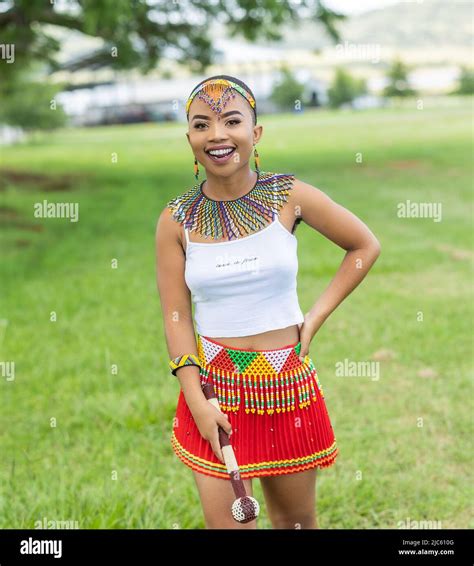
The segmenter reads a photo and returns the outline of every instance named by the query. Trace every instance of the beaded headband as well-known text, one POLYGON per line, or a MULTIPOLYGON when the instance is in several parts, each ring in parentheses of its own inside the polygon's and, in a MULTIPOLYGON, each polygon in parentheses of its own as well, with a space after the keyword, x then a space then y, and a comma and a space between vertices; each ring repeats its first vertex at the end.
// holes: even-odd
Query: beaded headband
POLYGON ((209 79, 195 88, 189 97, 186 104, 186 114, 189 115, 189 109, 191 104, 195 97, 199 94, 198 98, 204 100, 211 108, 215 112, 220 114, 228 103, 230 99, 235 98, 233 90, 236 91, 244 97, 250 105, 254 113, 256 120, 256 103, 254 97, 244 88, 240 85, 228 79, 209 79))

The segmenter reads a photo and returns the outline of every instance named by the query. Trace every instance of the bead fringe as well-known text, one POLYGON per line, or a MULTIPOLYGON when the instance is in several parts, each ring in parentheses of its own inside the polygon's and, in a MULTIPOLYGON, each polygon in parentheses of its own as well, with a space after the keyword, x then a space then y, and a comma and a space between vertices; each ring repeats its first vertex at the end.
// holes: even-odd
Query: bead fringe
POLYGON ((297 398, 299 408, 304 408, 317 401, 316 386, 322 398, 325 398, 315 368, 311 360, 307 357, 306 361, 298 368, 276 374, 263 374, 259 375, 236 373, 207 364, 201 367, 201 382, 205 383, 208 379, 212 379, 221 410, 229 411, 237 411, 241 408, 242 394, 246 413, 268 414, 295 411, 297 398))

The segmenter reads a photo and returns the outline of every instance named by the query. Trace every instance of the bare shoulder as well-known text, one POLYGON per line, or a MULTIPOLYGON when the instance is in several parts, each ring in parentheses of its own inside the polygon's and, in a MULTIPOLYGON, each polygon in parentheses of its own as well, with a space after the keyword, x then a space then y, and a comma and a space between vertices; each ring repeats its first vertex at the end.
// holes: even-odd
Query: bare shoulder
POLYGON ((287 226, 291 233, 295 232, 296 228, 302 221, 311 223, 311 216, 316 216, 321 217, 324 213, 325 208, 331 200, 325 193, 316 187, 293 176, 292 185, 292 189, 289 193, 288 200, 288 205, 284 207, 281 215, 281 219, 287 226))
POLYGON ((309 217, 312 216, 319 215, 321 218, 328 214, 331 214, 339 205, 325 192, 319 188, 301 180, 302 179, 295 179, 294 184, 294 206, 298 206, 301 211, 303 221, 307 222, 313 220, 309 217))
POLYGON ((168 202, 161 212, 158 218, 156 226, 156 242, 161 244, 172 243, 178 243, 182 245, 181 227, 181 223, 176 220, 173 214, 173 211, 168 202))
POLYGON ((295 178, 293 182, 293 187, 291 192, 293 201, 295 205, 298 204, 302 205, 310 199, 316 204, 318 200, 322 203, 329 198, 327 194, 317 187, 310 184, 301 180, 302 179, 295 178))

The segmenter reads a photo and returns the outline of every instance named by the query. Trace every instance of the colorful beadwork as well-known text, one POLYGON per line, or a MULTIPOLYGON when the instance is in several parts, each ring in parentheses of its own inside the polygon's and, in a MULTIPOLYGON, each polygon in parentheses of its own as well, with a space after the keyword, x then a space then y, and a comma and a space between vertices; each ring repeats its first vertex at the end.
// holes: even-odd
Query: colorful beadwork
POLYGON ((294 174, 279 174, 268 172, 259 172, 255 186, 248 193, 237 199, 226 201, 216 201, 208 199, 202 191, 202 184, 197 184, 190 190, 168 202, 167 206, 171 209, 173 217, 176 221, 183 223, 186 228, 207 238, 232 240, 247 235, 264 227, 278 214, 281 208, 287 201, 295 179, 294 174))
MULTIPOLYGON (((271 475, 280 475, 300 472, 315 467, 326 468, 334 464, 339 452, 336 440, 327 448, 311 454, 305 457, 268 461, 252 464, 238 464, 242 479, 258 477, 263 477, 271 475)), ((171 436, 171 444, 178 457, 187 465, 191 468, 199 472, 211 476, 229 480, 229 475, 224 464, 197 457, 191 452, 185 449, 179 441, 174 431, 171 436)))
POLYGON ((294 346, 273 351, 252 351, 226 348, 202 336, 198 336, 198 354, 202 362, 201 371, 201 382, 204 383, 211 378, 215 384, 217 398, 222 409, 228 411, 238 411, 241 407, 241 393, 243 393, 244 409, 246 413, 267 414, 294 411, 296 407, 296 398, 299 407, 304 408, 317 401, 315 383, 323 397, 313 360, 306 356, 303 364, 299 359, 301 342, 294 346))
MULTIPOLYGON (((333 465, 338 454, 336 439, 312 360, 307 355, 303 363, 299 358, 301 342, 270 350, 258 350, 230 348, 212 338, 197 334, 198 355, 201 362, 201 384, 211 379, 218 398, 220 409, 227 415, 232 428, 231 444, 238 462, 242 479, 294 473, 315 467, 325 468, 333 465)), ((199 473, 230 480, 225 464, 218 460, 209 441, 203 439, 181 389, 179 396, 171 439, 173 450, 183 463, 199 473)))
POLYGON ((198 357, 194 354, 184 354, 173 359, 169 361, 169 368, 171 369, 171 373, 176 377, 176 372, 178 368, 180 368, 184 366, 193 365, 200 367, 200 361, 198 357))
POLYGON ((245 98, 253 109, 256 105, 254 97, 238 84, 232 81, 225 79, 212 79, 197 86, 193 91, 189 97, 186 104, 186 113, 188 116, 190 105, 196 96, 206 102, 215 113, 220 114, 231 99, 235 97, 235 90, 245 98))

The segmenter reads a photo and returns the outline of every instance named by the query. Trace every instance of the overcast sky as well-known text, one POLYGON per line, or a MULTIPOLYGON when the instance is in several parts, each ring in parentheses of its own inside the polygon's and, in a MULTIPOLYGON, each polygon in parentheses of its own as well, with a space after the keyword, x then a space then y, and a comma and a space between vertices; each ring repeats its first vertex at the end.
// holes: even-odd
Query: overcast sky
POLYGON ((419 2, 421 0, 358 0, 354 2, 354 0, 323 0, 323 2, 326 6, 342 13, 351 14, 362 13, 362 12, 378 8, 382 8, 386 6, 396 4, 402 1, 406 2, 407 1, 419 2))

